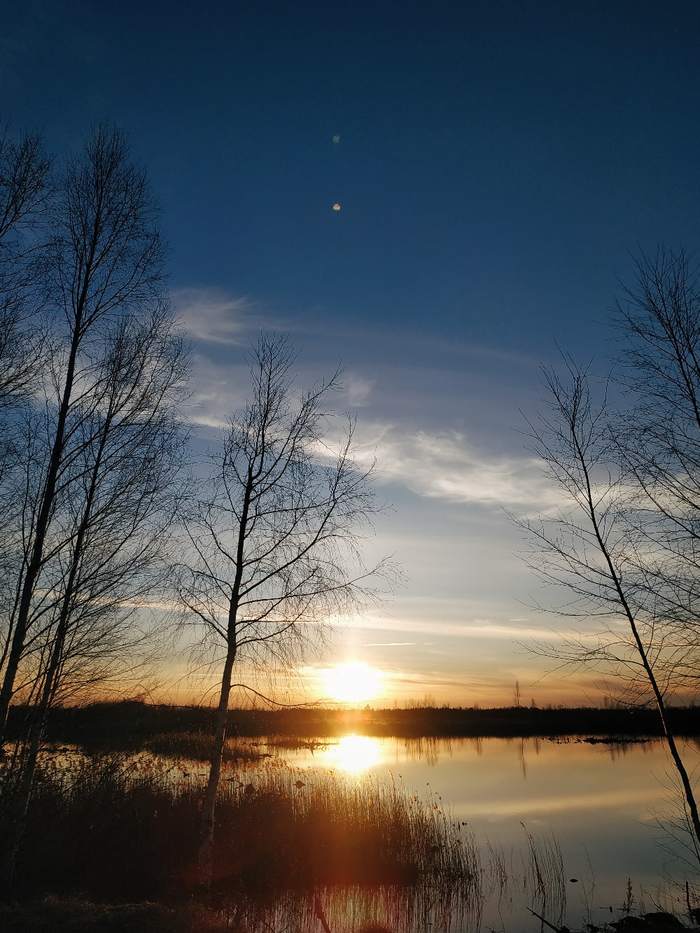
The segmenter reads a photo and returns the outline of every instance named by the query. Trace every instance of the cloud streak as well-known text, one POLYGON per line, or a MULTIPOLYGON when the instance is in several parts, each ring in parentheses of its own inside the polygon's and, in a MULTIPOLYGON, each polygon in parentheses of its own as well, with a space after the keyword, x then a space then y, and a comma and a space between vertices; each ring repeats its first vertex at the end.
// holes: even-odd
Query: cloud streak
MULTIPOLYGON (((438 610, 434 615, 421 617, 408 618, 370 612, 363 615, 358 627, 365 631, 377 630, 387 633, 401 633, 407 635, 426 635, 446 638, 506 640, 512 644, 529 641, 548 642, 560 642, 576 639, 580 641, 598 641, 598 634, 582 631, 578 628, 558 629, 535 625, 524 619, 519 625, 496 619, 480 618, 457 617, 454 621, 445 621, 438 610)), ((345 617, 337 617, 328 621, 332 627, 349 628, 359 623, 345 617)), ((395 640, 388 644, 394 646, 409 645, 414 643, 395 640)))
POLYGON ((477 449, 464 434, 457 431, 406 430, 394 425, 375 426, 373 439, 363 441, 358 449, 359 459, 364 462, 376 461, 376 476, 379 481, 400 483, 416 494, 460 504, 533 510, 548 510, 560 504, 560 495, 543 473, 541 462, 535 457, 511 455, 492 455, 477 449))
POLYGON ((245 297, 235 297, 219 289, 213 288, 181 288, 171 292, 171 305, 178 320, 192 338, 210 343, 237 345, 245 341, 245 335, 255 323, 255 315, 252 303, 245 297))

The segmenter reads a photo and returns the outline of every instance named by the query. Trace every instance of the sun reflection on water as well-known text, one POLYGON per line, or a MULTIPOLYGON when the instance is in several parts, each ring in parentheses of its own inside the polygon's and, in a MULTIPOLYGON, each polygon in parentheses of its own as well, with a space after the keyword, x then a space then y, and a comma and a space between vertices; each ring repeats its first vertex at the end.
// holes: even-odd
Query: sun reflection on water
POLYGON ((378 739, 366 736, 354 734, 349 734, 340 738, 338 742, 325 749, 323 753, 323 764, 332 768, 336 768, 349 774, 361 775, 379 763, 381 759, 381 747, 378 739))

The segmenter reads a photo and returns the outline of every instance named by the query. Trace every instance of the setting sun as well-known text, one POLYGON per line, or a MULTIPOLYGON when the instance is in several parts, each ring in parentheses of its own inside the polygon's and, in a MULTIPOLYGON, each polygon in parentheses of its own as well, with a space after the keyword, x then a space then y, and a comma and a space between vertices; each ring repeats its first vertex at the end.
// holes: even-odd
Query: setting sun
POLYGON ((324 693, 330 698, 339 702, 358 703, 371 701, 382 693, 382 673, 363 662, 352 661, 337 664, 322 671, 321 674, 324 693))

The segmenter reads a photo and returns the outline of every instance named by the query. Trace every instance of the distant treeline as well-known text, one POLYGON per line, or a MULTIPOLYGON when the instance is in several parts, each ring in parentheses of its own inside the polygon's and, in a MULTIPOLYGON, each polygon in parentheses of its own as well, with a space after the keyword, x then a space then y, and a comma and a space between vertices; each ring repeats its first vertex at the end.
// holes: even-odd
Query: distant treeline
MULTIPOLYGON (((520 708, 427 708, 353 710, 320 708, 270 709, 232 709, 229 714, 228 735, 246 737, 273 735, 308 737, 333 736, 353 732, 374 736, 423 737, 524 737, 572 735, 617 736, 660 736, 658 713, 654 710, 635 708, 520 708)), ((164 733, 211 732, 216 712, 210 708, 146 704, 138 700, 51 709, 45 735, 49 741, 114 746, 137 745, 151 736, 164 733)), ((675 707, 670 710, 674 731, 679 735, 700 736, 700 707, 675 707)), ((21 732, 24 719, 32 713, 28 708, 19 706, 12 709, 10 724, 11 733, 21 732)))

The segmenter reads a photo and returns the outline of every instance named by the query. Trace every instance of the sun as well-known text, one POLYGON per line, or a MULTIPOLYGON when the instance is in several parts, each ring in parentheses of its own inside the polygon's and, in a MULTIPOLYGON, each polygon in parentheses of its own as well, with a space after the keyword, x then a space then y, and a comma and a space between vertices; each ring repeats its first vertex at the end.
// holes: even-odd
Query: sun
POLYGON ((363 662, 355 661, 350 661, 337 664, 321 671, 324 694, 338 702, 355 703, 364 703, 374 699, 382 693, 382 673, 363 662))

